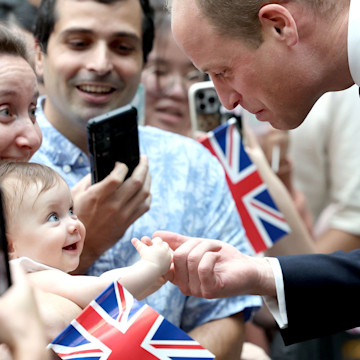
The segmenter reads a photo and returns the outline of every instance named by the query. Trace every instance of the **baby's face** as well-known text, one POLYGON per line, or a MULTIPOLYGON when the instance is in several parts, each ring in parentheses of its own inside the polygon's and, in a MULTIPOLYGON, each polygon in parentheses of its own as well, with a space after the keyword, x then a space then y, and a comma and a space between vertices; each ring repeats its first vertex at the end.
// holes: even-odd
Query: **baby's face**
POLYGON ((10 219, 8 231, 8 235, 14 250, 11 254, 11 258, 16 258, 26 256, 34 260, 49 266, 54 267, 66 272, 69 272, 77 268, 84 243, 85 235, 85 228, 82 222, 73 214, 73 203, 70 190, 64 181, 38 195, 38 187, 33 185, 28 189, 24 195, 22 203, 17 211, 14 219, 10 219))

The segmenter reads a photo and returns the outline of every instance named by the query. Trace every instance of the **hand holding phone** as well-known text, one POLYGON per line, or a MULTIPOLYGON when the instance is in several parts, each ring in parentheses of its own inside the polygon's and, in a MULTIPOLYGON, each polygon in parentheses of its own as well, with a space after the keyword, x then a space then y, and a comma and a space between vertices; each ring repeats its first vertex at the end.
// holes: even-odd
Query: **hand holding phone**
POLYGON ((128 105, 90 119, 87 125, 89 150, 92 176, 92 182, 95 183, 104 179, 114 168, 116 162, 120 162, 124 163, 128 166, 129 170, 126 176, 128 178, 138 164, 140 156, 139 149, 137 114, 137 109, 128 105))
POLYGON ((1 186, 0 189, 0 241, 1 245, 0 254, 0 296, 11 286, 11 279, 9 265, 8 249, 8 245, 6 236, 5 217, 3 210, 3 206, 2 197, 1 186))

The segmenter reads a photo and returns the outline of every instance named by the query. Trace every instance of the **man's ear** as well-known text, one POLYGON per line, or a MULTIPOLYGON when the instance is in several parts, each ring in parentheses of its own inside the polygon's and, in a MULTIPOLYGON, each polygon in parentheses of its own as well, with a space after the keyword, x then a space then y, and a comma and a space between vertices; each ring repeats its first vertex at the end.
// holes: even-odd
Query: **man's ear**
POLYGON ((35 44, 35 68, 37 76, 41 78, 43 77, 43 68, 44 54, 40 45, 36 39, 35 44))
POLYGON ((285 6, 278 4, 271 3, 263 6, 260 10, 258 15, 264 34, 268 33, 269 34, 274 36, 280 40, 285 42, 289 46, 293 46, 297 44, 299 38, 297 25, 293 16, 289 10, 285 6))

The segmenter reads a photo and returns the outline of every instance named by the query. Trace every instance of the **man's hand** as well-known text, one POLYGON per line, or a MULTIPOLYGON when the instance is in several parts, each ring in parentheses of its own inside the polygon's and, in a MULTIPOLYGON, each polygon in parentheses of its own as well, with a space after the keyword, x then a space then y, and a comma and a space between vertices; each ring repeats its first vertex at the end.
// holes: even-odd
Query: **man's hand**
POLYGON ((169 244, 174 251, 173 257, 174 271, 172 282, 179 287, 185 295, 189 295, 207 298, 212 298, 233 296, 245 294, 252 294, 276 296, 275 282, 272 270, 270 265, 266 259, 251 257, 243 254, 234 247, 224 242, 217 240, 194 238, 188 237, 165 231, 157 231, 153 236, 160 237, 169 244))
POLYGON ((76 273, 84 273, 89 266, 100 256, 120 239, 130 225, 142 215, 150 209, 151 196, 150 191, 151 179, 148 169, 148 164, 147 157, 142 154, 139 165, 135 169, 131 177, 124 181, 128 169, 125 164, 117 163, 113 171, 103 180, 97 184, 91 185, 90 174, 82 180, 72 189, 74 204, 74 211, 84 224, 87 231, 85 244, 78 269, 77 268, 76 273))

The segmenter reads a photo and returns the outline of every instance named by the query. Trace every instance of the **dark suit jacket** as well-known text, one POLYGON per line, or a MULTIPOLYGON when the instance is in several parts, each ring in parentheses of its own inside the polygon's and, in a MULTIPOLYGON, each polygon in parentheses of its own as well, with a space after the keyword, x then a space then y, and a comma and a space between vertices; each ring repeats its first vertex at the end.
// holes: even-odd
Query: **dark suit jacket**
POLYGON ((360 326, 360 250, 356 250, 349 253, 339 251, 329 255, 317 254, 278 257, 283 273, 286 304, 288 319, 288 328, 280 331, 286 345, 310 339, 327 335, 355 327, 360 326))

